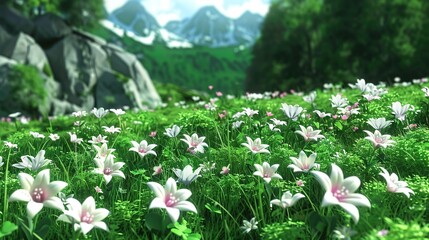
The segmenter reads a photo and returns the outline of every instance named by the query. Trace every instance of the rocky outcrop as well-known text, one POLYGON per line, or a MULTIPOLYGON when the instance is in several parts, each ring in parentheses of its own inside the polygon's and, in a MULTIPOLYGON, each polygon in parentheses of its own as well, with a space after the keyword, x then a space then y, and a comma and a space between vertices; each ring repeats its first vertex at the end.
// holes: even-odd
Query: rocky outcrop
MULTIPOLYGON (((50 14, 37 17, 31 25, 30 36, 22 31, 13 31, 9 29, 21 29, 22 26, 13 27, 13 20, 3 19, 10 15, 18 14, 12 10, 1 9, 0 12, 8 14, 0 15, 0 55, 18 63, 36 67, 39 71, 46 84, 56 94, 49 94, 47 102, 48 106, 43 110, 56 115, 63 114, 78 110, 89 110, 94 107, 115 108, 126 106, 142 109, 146 107, 156 107, 161 104, 161 100, 147 72, 135 56, 88 33, 71 28, 57 16, 50 14)), ((11 76, 4 73, 0 77, 5 85, 5 76, 11 76)), ((8 62, 2 61, 9 66, 14 63, 8 62)), ((14 79, 7 79, 8 82, 14 79)))

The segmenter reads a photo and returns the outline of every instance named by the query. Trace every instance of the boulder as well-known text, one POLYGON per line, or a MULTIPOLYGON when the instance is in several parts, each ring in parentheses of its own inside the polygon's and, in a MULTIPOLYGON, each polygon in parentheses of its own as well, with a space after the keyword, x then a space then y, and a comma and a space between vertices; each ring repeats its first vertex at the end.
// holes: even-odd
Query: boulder
POLYGON ((39 16, 34 19, 34 30, 33 35, 36 41, 46 46, 48 46, 53 43, 70 34, 71 34, 72 30, 60 17, 54 14, 49 13, 39 16))

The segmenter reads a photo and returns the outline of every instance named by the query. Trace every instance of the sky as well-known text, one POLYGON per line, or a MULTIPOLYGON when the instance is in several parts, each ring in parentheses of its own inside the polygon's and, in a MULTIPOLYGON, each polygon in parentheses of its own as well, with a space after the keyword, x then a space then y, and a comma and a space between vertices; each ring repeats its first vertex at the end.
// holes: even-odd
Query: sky
MULTIPOLYGON (((213 5, 223 14, 231 18, 237 18, 247 10, 254 13, 258 13, 264 16, 268 11, 270 0, 141 0, 142 3, 146 10, 153 15, 163 27, 168 21, 175 20, 181 20, 185 18, 190 17, 200 8, 204 6, 213 5)), ((105 6, 108 12, 110 12, 122 6, 127 0, 105 0, 105 6)))

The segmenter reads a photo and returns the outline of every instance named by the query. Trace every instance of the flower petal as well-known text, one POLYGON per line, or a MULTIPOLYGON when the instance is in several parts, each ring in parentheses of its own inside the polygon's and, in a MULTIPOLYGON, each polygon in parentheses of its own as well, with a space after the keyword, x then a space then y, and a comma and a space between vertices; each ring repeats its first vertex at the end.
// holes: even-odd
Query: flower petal
POLYGON ((81 222, 80 225, 82 233, 85 235, 94 227, 94 225, 83 222, 81 222))
POLYGON ((49 208, 57 209, 61 211, 65 211, 63 210, 65 209, 63 203, 60 198, 56 197, 52 197, 48 199, 47 199, 43 202, 43 206, 45 206, 49 208))
POLYGON ((191 202, 187 201, 182 201, 178 203, 174 206, 174 207, 180 210, 185 211, 191 211, 195 213, 197 213, 196 207, 191 202))
POLYGON ((168 214, 170 217, 172 221, 173 222, 177 222, 178 219, 180 215, 180 210, 175 208, 167 207, 166 209, 168 214))
POLYGON ((12 193, 12 194, 9 199, 9 202, 17 201, 21 201, 28 202, 32 200, 32 198, 29 192, 29 191, 23 189, 19 189, 12 193))
POLYGON ((163 187, 158 183, 154 182, 148 182, 147 184, 149 187, 154 193, 156 197, 164 198, 165 196, 165 191, 163 187))
POLYGON ((42 203, 38 203, 33 201, 29 201, 27 205, 27 216, 31 219, 32 219, 42 210, 43 206, 43 204, 42 203))
POLYGON ((355 176, 352 176, 345 179, 344 180, 342 186, 343 186, 351 193, 355 192, 359 187, 361 183, 359 178, 355 176))
POLYGON ((315 177, 317 181, 321 184, 325 191, 330 191, 332 187, 331 179, 328 176, 328 175, 322 172, 318 171, 311 171, 311 172, 315 177))
POLYGON ((359 212, 357 208, 357 207, 352 204, 343 202, 342 202, 338 204, 347 212, 351 215, 353 220, 354 220, 355 224, 357 224, 359 220, 359 212))
POLYGON ((20 184, 22 188, 23 189, 29 191, 31 190, 31 186, 33 185, 34 179, 31 175, 24 173, 19 173, 18 176, 19 182, 20 180, 20 184))
POLYGON ((165 203, 163 198, 162 198, 156 197, 158 198, 153 199, 149 207, 149 209, 156 208, 167 208, 167 207, 165 203))

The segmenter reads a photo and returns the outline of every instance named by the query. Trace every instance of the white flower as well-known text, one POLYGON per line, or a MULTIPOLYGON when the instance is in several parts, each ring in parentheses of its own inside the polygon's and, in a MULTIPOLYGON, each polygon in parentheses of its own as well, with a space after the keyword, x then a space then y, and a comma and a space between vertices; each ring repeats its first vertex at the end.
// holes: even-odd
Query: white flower
POLYGON ((18 148, 18 145, 16 144, 10 143, 12 142, 4 141, 4 145, 9 148, 11 149, 12 148, 18 148))
POLYGON ((380 118, 374 119, 376 118, 371 118, 366 122, 376 130, 380 130, 385 128, 391 125, 392 121, 388 120, 387 120, 384 118, 380 118))
POLYGON ((307 155, 303 152, 305 151, 301 151, 299 154, 299 159, 294 157, 290 157, 290 158, 293 162, 293 164, 288 165, 288 168, 292 168, 294 171, 295 172, 307 172, 314 168, 318 169, 320 167, 319 165, 315 163, 315 160, 317 155, 316 153, 312 153, 308 158, 307 155))
POLYGON ((284 208, 290 207, 294 205, 300 199, 305 197, 303 194, 299 193, 296 194, 292 196, 293 195, 289 192, 291 191, 288 191, 282 194, 281 200, 277 199, 270 201, 270 205, 274 205, 273 204, 281 207, 284 208))
POLYGON ((301 113, 302 113, 303 109, 303 108, 298 105, 294 105, 294 106, 286 104, 287 103, 282 103, 282 107, 279 109, 282 110, 285 114, 285 115, 291 119, 291 120, 296 121, 301 113))
POLYGON ((199 177, 202 175, 199 175, 199 174, 202 168, 202 167, 197 168, 194 172, 192 169, 192 166, 188 165, 183 169, 183 171, 180 169, 173 169, 173 171, 178 178, 178 182, 181 182, 185 184, 185 185, 189 185, 190 183, 194 181, 199 177))
POLYGON ((284 121, 279 120, 275 118, 272 118, 271 121, 277 126, 282 125, 286 125, 288 124, 284 121))
POLYGON ((390 192, 397 193, 401 193, 405 194, 408 198, 410 197, 410 193, 413 194, 414 194, 413 190, 407 187, 409 185, 404 181, 399 181, 398 176, 394 173, 393 173, 389 175, 389 173, 385 168, 381 167, 380 168, 382 171, 382 173, 378 173, 386 180, 387 184, 387 190, 390 192))
POLYGON ((390 140, 391 135, 383 135, 377 130, 373 133, 369 131, 365 130, 364 129, 365 134, 366 132, 368 136, 364 138, 372 142, 374 147, 378 147, 380 146, 384 148, 386 148, 395 144, 395 142, 394 140, 390 140))
POLYGON ((100 119, 101 118, 108 114, 109 110, 105 110, 104 108, 95 108, 90 112, 94 114, 94 116, 95 116, 100 119))
POLYGON ((429 88, 427 87, 425 87, 421 89, 424 93, 425 95, 425 97, 429 97, 429 88))
POLYGON ((204 147, 208 147, 207 143, 204 142, 205 138, 206 137, 197 137, 199 136, 195 133, 190 136, 186 134, 182 135, 186 138, 184 139, 179 139, 182 141, 188 144, 188 150, 192 152, 197 152, 204 153, 204 147))
POLYGON ((322 112, 318 110, 314 110, 313 112, 317 114, 320 118, 330 117, 332 115, 329 113, 322 112))
POLYGON ((103 158, 94 158, 94 160, 97 166, 98 167, 94 169, 94 173, 98 174, 102 174, 107 184, 111 181, 112 177, 116 176, 121 177, 125 179, 125 176, 122 171, 118 169, 122 168, 125 163, 123 162, 114 162, 114 156, 112 155, 108 155, 107 157, 103 158))
POLYGON ((28 168, 29 169, 32 171, 38 171, 39 169, 44 167, 50 163, 51 163, 51 160, 47 159, 46 160, 44 156, 46 151, 42 150, 37 153, 36 157, 35 157, 27 155, 26 156, 22 156, 21 159, 22 162, 15 164, 11 165, 14 167, 22 169, 28 168))
POLYGON ((243 226, 242 226, 239 228, 243 230, 243 233, 248 233, 253 230, 258 229, 257 225, 258 223, 255 219, 255 217, 253 217, 250 221, 250 222, 246 220, 243 220, 243 226))
POLYGON ((399 121, 404 121, 406 116, 407 111, 409 110, 410 104, 405 104, 403 107, 400 102, 393 102, 391 107, 392 111, 392 114, 394 114, 396 119, 401 120, 399 121))
POLYGON ((114 113, 117 117, 118 116, 125 114, 126 112, 121 109, 110 109, 110 111, 114 113))
POLYGON ((303 97, 303 100, 311 104, 313 104, 316 98, 317 94, 314 90, 313 92, 312 92, 308 95, 303 97))
POLYGON ((50 182, 50 169, 45 169, 38 173, 35 179, 28 174, 24 173, 19 173, 18 176, 22 189, 17 190, 13 192, 9 199, 9 202, 17 201, 21 201, 28 202, 27 207, 27 216, 31 219, 45 207, 57 209, 62 211, 64 210, 64 206, 60 198, 56 197, 57 193, 67 186, 67 182, 59 181, 50 182))
POLYGON ((266 148, 270 147, 269 146, 268 144, 262 144, 260 138, 258 138, 253 141, 250 137, 246 137, 247 139, 247 143, 243 143, 240 145, 246 146, 251 152, 255 154, 258 153, 271 153, 266 148))
POLYGON ((77 200, 73 198, 66 199, 66 202, 68 210, 64 210, 63 214, 60 215, 57 220, 62 221, 73 224, 75 231, 81 231, 85 235, 94 228, 99 228, 108 231, 107 225, 102 221, 109 215, 109 211, 104 208, 100 208, 96 209, 95 199, 90 195, 82 204, 77 200))
POLYGON ((344 179, 342 170, 335 164, 331 164, 332 168, 331 172, 331 176, 329 178, 325 173, 318 171, 311 171, 311 172, 322 186, 326 192, 322 202, 321 207, 325 207, 331 205, 338 205, 351 215, 355 223, 357 223, 359 219, 359 212, 356 206, 361 206, 370 207, 371 205, 368 199, 363 195, 354 192, 359 188, 361 182, 359 178, 355 176, 349 177, 344 179))
POLYGON ((83 141, 83 139, 81 138, 77 138, 77 135, 74 133, 72 133, 68 132, 68 133, 70 136, 70 141, 73 143, 81 144, 83 141))
POLYGON ((141 157, 142 158, 149 154, 151 154, 157 156, 156 152, 152 150, 154 148, 158 145, 154 144, 147 144, 149 143, 145 140, 143 140, 139 143, 135 141, 131 141, 133 147, 128 150, 130 151, 134 151, 138 153, 141 157))
POLYGON ((162 167, 162 165, 158 165, 158 166, 153 167, 153 171, 154 171, 152 175, 158 175, 162 173, 163 172, 162 167))
POLYGON ((352 88, 356 88, 360 90, 361 92, 365 92, 366 91, 366 87, 367 87, 366 83, 364 79, 357 79, 357 83, 355 84, 350 84, 348 85, 352 88))
POLYGON ((350 240, 351 240, 351 237, 357 234, 357 232, 346 226, 342 226, 344 227, 337 227, 333 232, 333 238, 337 239, 350 240))
POLYGON ((321 130, 312 130, 314 129, 310 126, 306 128, 304 126, 300 125, 300 127, 301 131, 298 130, 294 132, 300 134, 302 137, 303 135, 304 140, 307 141, 313 140, 316 141, 319 139, 321 139, 325 138, 324 136, 320 134, 321 130))
POLYGON ((276 127, 276 125, 268 123, 269 124, 267 124, 271 131, 275 131, 280 132, 282 131, 280 129, 276 127))
POLYGON ((119 128, 117 128, 113 126, 108 127, 106 126, 102 126, 102 128, 103 128, 105 132, 110 133, 117 133, 121 132, 121 129, 119 128))
POLYGON ((108 141, 106 140, 107 136, 102 136, 100 133, 97 137, 93 136, 92 135, 92 140, 87 141, 92 144, 107 143, 108 141))
POLYGON ((236 121, 232 123, 232 128, 236 128, 234 129, 240 128, 241 124, 245 122, 242 121, 236 121))
POLYGON ((87 112, 85 111, 77 111, 75 112, 74 113, 73 111, 72 116, 77 117, 82 117, 87 115, 87 112))
POLYGON ((52 132, 49 136, 49 138, 53 141, 59 140, 60 138, 61 137, 57 134, 52 134, 52 132))
POLYGON ((165 131, 165 133, 164 134, 171 138, 178 136, 179 132, 180 134, 181 129, 182 128, 176 125, 174 125, 170 128, 166 128, 165 131))
POLYGON ((276 172, 279 166, 279 164, 273 164, 271 167, 269 163, 265 162, 264 162, 262 166, 258 164, 254 164, 255 167, 257 171, 254 172, 253 175, 262 177, 264 180, 265 181, 268 183, 273 179, 282 179, 282 177, 278 174, 276 172))
POLYGON ((348 104, 348 100, 347 98, 343 98, 340 94, 338 94, 334 96, 332 95, 330 99, 331 103, 331 106, 336 108, 343 107, 347 106, 348 104))
POLYGON ((249 108, 243 108, 245 114, 249 117, 253 117, 253 115, 257 115, 259 112, 259 110, 253 110, 249 108))
POLYGON ((191 191, 187 189, 183 189, 177 190, 177 185, 173 178, 169 178, 166 183, 165 187, 163 187, 159 184, 155 182, 149 182, 147 183, 150 189, 155 193, 156 197, 157 198, 153 199, 148 209, 157 208, 164 208, 167 212, 173 222, 177 221, 180 215, 180 211, 191 211, 197 213, 195 206, 190 202, 186 200, 192 195, 191 191))
MULTIPOLYGON (((98 145, 93 145, 93 146, 96 150, 97 151, 96 158, 101 158, 103 159, 110 155, 111 153, 115 151, 115 149, 108 149, 108 147, 106 143, 103 143, 101 147, 97 146, 98 145)), ((113 158, 115 157, 114 155, 113 158)))
POLYGON ((46 137, 44 135, 37 132, 34 132, 30 131, 30 135, 31 135, 35 138, 39 138, 43 139, 46 137))
POLYGON ((0 155, 0 166, 1 168, 4 164, 3 159, 0 155))
POLYGON ((229 163, 227 166, 223 166, 222 169, 222 171, 220 171, 220 174, 224 175, 228 175, 230 171, 229 165, 230 167, 229 163))

